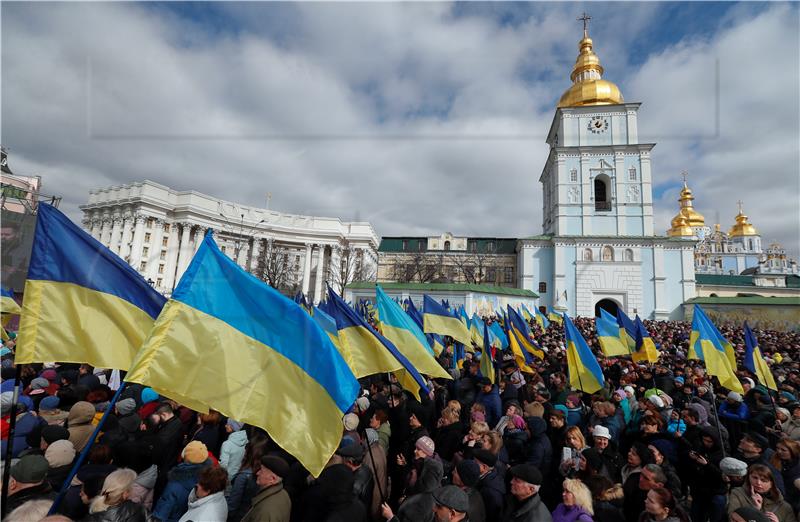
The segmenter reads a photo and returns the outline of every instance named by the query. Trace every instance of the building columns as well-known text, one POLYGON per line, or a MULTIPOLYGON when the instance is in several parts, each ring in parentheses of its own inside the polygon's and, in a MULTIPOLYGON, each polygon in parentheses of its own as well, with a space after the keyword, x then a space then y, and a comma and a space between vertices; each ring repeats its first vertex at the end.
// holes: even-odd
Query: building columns
POLYGON ((193 250, 193 253, 197 254, 196 253, 199 249, 204 239, 207 228, 200 226, 195 227, 193 250))
POLYGON ((109 243, 108 247, 113 252, 118 254, 120 250, 119 245, 120 238, 122 229, 122 219, 119 215, 112 218, 112 229, 109 243))
POLYGON ((153 232, 149 246, 149 255, 146 269, 147 273, 147 278, 152 280, 155 282, 159 276, 158 269, 160 262, 160 254, 162 249, 161 245, 163 232, 164 221, 160 219, 156 219, 154 225, 153 232))
POLYGON ((325 277, 324 269, 325 247, 324 243, 323 244, 317 245, 318 249, 314 295, 313 299, 315 304, 319 303, 321 300, 322 286, 323 280, 325 277))
POLYGON ((190 244, 190 239, 192 226, 188 223, 185 222, 180 224, 181 228, 180 242, 178 258, 178 269, 175 277, 178 282, 188 266, 193 254, 190 244))
MULTIPOLYGON (((144 225, 145 217, 142 215, 134 215, 134 221, 135 223, 131 250, 129 263, 135 270, 139 271, 139 267, 141 260, 144 232, 144 225)), ((144 272, 142 271, 142 275, 144 276, 144 272)))
POLYGON ((127 214, 124 218, 120 243, 119 254, 122 259, 127 261, 130 255, 133 230, 131 223, 133 216, 127 214))
POLYGON ((101 238, 102 223, 102 219, 98 218, 92 218, 91 223, 91 233, 92 237, 93 237, 99 241, 101 238))
POLYGON ((309 293, 310 289, 311 265, 311 259, 314 245, 307 242, 304 262, 304 267, 302 287, 303 292, 306 297, 311 298, 309 293))
POLYGON ((249 273, 255 273, 258 266, 258 258, 260 254, 261 248, 261 244, 262 238, 254 237, 252 242, 251 253, 248 264, 245 268, 249 273))
POLYGON ((176 278, 176 271, 178 259, 179 237, 179 231, 177 228, 177 224, 170 224, 170 229, 167 247, 164 282, 164 288, 168 289, 172 291, 177 283, 176 278))
POLYGON ((102 218, 102 226, 100 234, 100 242, 106 246, 110 246, 111 230, 112 219, 106 216, 102 218))

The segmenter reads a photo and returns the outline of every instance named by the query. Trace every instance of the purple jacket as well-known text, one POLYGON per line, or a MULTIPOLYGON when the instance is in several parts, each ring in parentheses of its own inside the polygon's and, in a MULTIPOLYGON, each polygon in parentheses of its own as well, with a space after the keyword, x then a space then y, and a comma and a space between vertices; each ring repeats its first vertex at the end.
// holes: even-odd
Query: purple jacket
POLYGON ((552 513, 552 518, 553 522, 593 522, 593 517, 583 508, 577 505, 571 506, 566 506, 561 502, 552 513))

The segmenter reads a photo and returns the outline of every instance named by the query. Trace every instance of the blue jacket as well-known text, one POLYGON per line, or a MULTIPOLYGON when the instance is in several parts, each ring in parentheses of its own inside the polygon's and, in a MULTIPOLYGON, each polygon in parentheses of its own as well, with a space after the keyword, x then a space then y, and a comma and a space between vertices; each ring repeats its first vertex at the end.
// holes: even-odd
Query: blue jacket
POLYGON ((743 402, 737 404, 739 405, 732 405, 726 400, 719 406, 719 413, 721 417, 741 421, 747 421, 749 418, 749 407, 743 402))
POLYGON ((231 490, 227 497, 228 513, 228 522, 239 522, 244 516, 250 508, 251 501, 259 489, 256 483, 254 472, 248 468, 242 470, 235 475, 231 482, 231 490))
POLYGON ((188 509, 188 499, 190 493, 197 483, 199 473, 205 468, 211 465, 210 459, 200 464, 194 464, 180 463, 169 471, 167 484, 153 511, 152 515, 163 522, 177 522, 188 509))
MULTIPOLYGON (((35 415, 28 413, 22 415, 17 417, 15 428, 12 452, 12 458, 17 458, 22 451, 29 448, 26 437, 40 426, 44 426, 47 424, 45 420, 35 415)), ((5 456, 7 444, 8 440, 2 440, 2 455, 5 456)))
POLYGON ((490 393, 484 393, 482 390, 477 396, 475 402, 482 404, 486 410, 486 421, 489 426, 495 426, 502 415, 502 403, 497 386, 493 384, 490 393))

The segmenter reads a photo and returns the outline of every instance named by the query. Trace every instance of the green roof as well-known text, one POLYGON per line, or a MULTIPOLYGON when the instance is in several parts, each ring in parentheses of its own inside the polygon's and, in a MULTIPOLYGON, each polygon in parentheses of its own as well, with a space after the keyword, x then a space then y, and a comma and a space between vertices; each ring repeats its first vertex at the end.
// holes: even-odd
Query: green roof
MULTIPOLYGON (((540 296, 531 290, 487 285, 469 284, 441 283, 395 283, 387 282, 378 284, 386 290, 401 290, 431 292, 476 292, 490 294, 506 295, 534 299, 540 296)), ((376 283, 368 282, 355 282, 347 285, 345 287, 352 290, 367 289, 374 289, 376 283)))
POLYGON ((695 277, 696 284, 701 285, 732 286, 755 286, 752 276, 713 274, 696 274, 695 277))
POLYGON ((800 297, 759 297, 750 296, 746 297, 695 297, 686 302, 690 304, 710 304, 753 305, 779 305, 800 306, 800 297))
POLYGON ((786 287, 791 288, 800 288, 800 275, 788 275, 786 278, 786 287))
MULTIPOLYGON (((378 250, 380 252, 406 252, 410 253, 427 252, 427 237, 383 237, 378 250), (405 250, 403 247, 404 243, 406 246, 405 250)), ((468 245, 474 242, 477 243, 477 253, 503 254, 512 254, 516 253, 517 238, 469 237, 467 237, 468 245), (489 242, 493 242, 495 246, 492 252, 487 251, 487 246, 489 242)), ((445 252, 450 252, 458 254, 469 254, 473 253, 468 246, 468 250, 455 250, 447 251, 438 249, 431 251, 436 253, 445 252)))

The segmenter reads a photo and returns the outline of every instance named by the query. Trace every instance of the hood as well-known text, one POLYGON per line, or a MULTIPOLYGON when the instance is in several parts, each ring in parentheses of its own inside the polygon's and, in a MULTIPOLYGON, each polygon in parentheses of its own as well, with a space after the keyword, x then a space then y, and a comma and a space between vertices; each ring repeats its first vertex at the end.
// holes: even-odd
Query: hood
POLYGON ((191 482, 191 486, 193 487, 197 480, 199 473, 206 467, 211 466, 211 460, 207 459, 205 462, 198 464, 180 463, 169 471, 168 475, 168 479, 172 481, 183 482, 191 482))
POLYGON ((189 495, 188 500, 188 508, 197 508, 206 504, 212 503, 225 503, 224 491, 217 492, 198 499, 196 495, 196 490, 193 488, 189 495))
POLYGON ((707 450, 709 454, 720 451, 721 447, 718 430, 709 425, 710 426, 701 426, 701 433, 702 435, 711 437, 713 439, 714 443, 713 447, 707 450))
POLYGON ((354 474, 345 464, 336 464, 324 469, 318 480, 323 495, 332 505, 347 504, 353 497, 354 474))
POLYGON ((547 430, 547 424, 542 417, 529 417, 526 421, 532 436, 536 437, 544 434, 547 430))
POLYGON ((441 462, 434 458, 428 458, 424 461, 422 470, 416 486, 419 492, 431 493, 432 492, 440 487, 443 476, 443 466, 441 462))
POLYGON ((696 403, 691 403, 687 405, 687 408, 691 409, 697 412, 700 420, 699 421, 700 425, 708 425, 708 413, 706 409, 700 404, 696 403))
POLYGON ((94 418, 96 411, 94 405, 85 401, 79 401, 70 409, 68 417, 67 416, 69 426, 73 426, 87 424, 94 418))
POLYGON ((243 429, 239 431, 233 432, 228 437, 227 441, 237 446, 242 447, 246 445, 248 441, 247 434, 243 429))
POLYGON ((149 490, 154 488, 158 475, 158 470, 157 465, 153 464, 148 468, 140 473, 138 475, 134 482, 144 488, 149 490))

